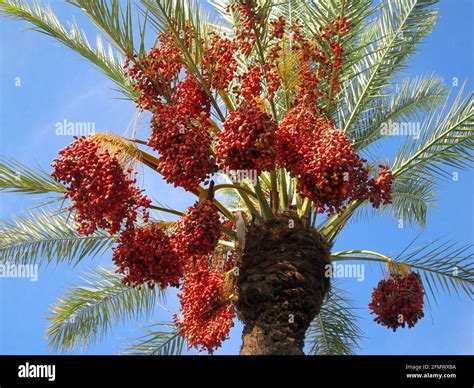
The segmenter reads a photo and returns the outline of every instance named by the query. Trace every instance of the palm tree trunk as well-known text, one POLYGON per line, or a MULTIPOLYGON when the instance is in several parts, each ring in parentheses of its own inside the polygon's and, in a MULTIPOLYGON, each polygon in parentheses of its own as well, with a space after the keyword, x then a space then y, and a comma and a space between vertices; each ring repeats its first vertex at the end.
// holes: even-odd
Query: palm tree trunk
POLYGON ((239 271, 236 282, 238 291, 237 314, 244 324, 243 339, 240 355, 303 355, 304 339, 306 331, 314 317, 319 313, 323 299, 330 287, 329 278, 325 276, 326 267, 329 263, 329 246, 317 231, 307 225, 306 220, 298 218, 296 214, 288 213, 263 224, 250 226, 246 236, 246 245, 238 264, 239 271))

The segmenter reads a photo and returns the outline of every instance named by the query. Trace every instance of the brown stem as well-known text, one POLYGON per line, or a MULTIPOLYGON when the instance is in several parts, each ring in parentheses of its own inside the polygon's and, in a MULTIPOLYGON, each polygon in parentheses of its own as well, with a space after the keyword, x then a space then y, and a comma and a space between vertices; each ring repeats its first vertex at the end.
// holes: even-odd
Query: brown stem
POLYGON ((143 140, 137 139, 133 139, 121 136, 119 136, 123 139, 130 142, 148 146, 148 142, 143 140))
POLYGON ((214 181, 211 181, 207 190, 206 200, 213 201, 214 199, 214 181))

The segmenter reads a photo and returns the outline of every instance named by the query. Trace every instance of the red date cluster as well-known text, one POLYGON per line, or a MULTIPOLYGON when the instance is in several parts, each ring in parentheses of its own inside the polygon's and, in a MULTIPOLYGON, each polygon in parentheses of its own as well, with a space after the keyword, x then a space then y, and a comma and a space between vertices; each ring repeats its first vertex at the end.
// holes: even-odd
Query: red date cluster
POLYGON ((227 337, 231 327, 233 326, 234 310, 234 305, 230 302, 231 290, 225 290, 224 283, 224 274, 214 269, 209 269, 203 266, 200 266, 193 271, 188 272, 181 287, 181 292, 178 296, 181 303, 181 318, 174 314, 174 320, 182 336, 187 340, 189 348, 193 347, 198 348, 200 351, 207 350, 211 355, 216 348, 220 347, 223 340, 227 337))
POLYGON ((101 148, 100 143, 92 137, 80 137, 59 152, 59 157, 53 161, 52 166, 54 170, 51 175, 57 180, 67 185, 65 196, 72 200, 71 210, 75 210, 76 214, 75 219, 80 225, 78 231, 84 235, 90 235, 98 228, 109 230, 110 235, 120 231, 124 219, 126 227, 132 227, 137 218, 138 211, 142 210, 144 222, 149 218, 147 210, 152 202, 135 186, 136 180, 129 176, 132 172, 131 168, 125 172, 116 155, 112 155, 108 150, 101 148))
POLYGON ((326 118, 316 115, 310 106, 297 105, 286 113, 277 130, 277 153, 278 163, 283 167, 287 168, 294 176, 298 176, 301 171, 304 170, 304 162, 301 150, 313 141, 321 132, 333 129, 332 125, 326 118))
POLYGON ((185 268, 191 268, 196 256, 210 255, 217 245, 221 230, 221 226, 217 210, 212 201, 206 200, 191 206, 178 221, 174 231, 171 235, 166 234, 158 225, 153 224, 138 228, 129 228, 122 233, 114 250, 113 259, 117 268, 117 272, 125 275, 123 280, 127 284, 134 286, 146 283, 152 288, 156 282, 162 289, 171 286, 177 286, 179 281, 183 276, 185 268))
POLYGON ((234 54, 238 48, 235 41, 218 35, 212 32, 211 31, 209 45, 205 50, 203 57, 203 72, 209 86, 213 89, 218 91, 222 90, 227 91, 229 84, 233 79, 238 65, 234 54))
POLYGON ((182 255, 177 253, 174 249, 169 236, 156 225, 152 224, 144 227, 126 229, 121 235, 117 245, 113 250, 113 260, 116 265, 116 269, 117 273, 124 274, 123 283, 134 286, 145 284, 152 288, 156 285, 163 289, 169 286, 177 286, 179 281, 183 275, 185 262, 182 255))
POLYGON ((297 106, 287 113, 280 125, 278 132, 279 161, 282 166, 286 167, 292 176, 298 178, 298 190, 312 201, 321 213, 326 210, 329 214, 340 211, 348 199, 358 197, 364 194, 361 190, 361 186, 367 179, 367 171, 364 167, 363 162, 355 152, 348 137, 342 132, 334 129, 331 121, 323 117, 317 117, 309 107, 297 106))
POLYGON ((146 57, 140 59, 136 56, 128 57, 123 68, 127 69, 126 74, 134 80, 133 90, 140 93, 136 101, 137 104, 141 109, 153 111, 157 103, 161 102, 163 98, 170 98, 173 92, 173 86, 177 81, 180 73, 183 67, 181 55, 179 50, 169 33, 163 33, 158 36, 159 46, 151 49, 148 53, 146 57), (132 66, 129 65, 132 61, 132 66))
MULTIPOLYGON (((237 96, 242 96, 244 101, 253 101, 253 99, 260 96, 262 92, 262 80, 266 82, 265 89, 268 100, 273 101, 275 95, 281 84, 281 78, 279 72, 279 60, 281 49, 281 42, 284 36, 286 21, 282 16, 271 22, 270 44, 270 48, 265 55, 265 61, 259 64, 251 63, 248 67, 246 73, 236 77, 238 82, 233 89, 237 96)), ((235 49, 245 56, 249 56, 255 46, 257 39, 262 39, 262 25, 265 21, 265 10, 254 0, 238 0, 230 3, 228 8, 228 12, 238 12, 240 23, 237 27, 235 33, 235 49)), ((262 57, 262 51, 257 54, 262 57)))
POLYGON ((183 116, 184 121, 189 121, 193 120, 206 119, 210 116, 210 100, 208 96, 201 86, 192 75, 187 74, 185 78, 178 84, 176 93, 173 98, 174 102, 178 109, 180 115, 183 116))
POLYGON ((205 201, 199 202, 188 208, 184 215, 178 221, 172 238, 176 251, 188 256, 201 255, 208 255, 216 248, 221 232, 221 225, 217 208, 210 199, 205 201))
POLYGON ((423 286, 419 274, 412 272, 406 275, 398 274, 393 274, 386 280, 381 280, 376 288, 372 291, 372 299, 369 308, 372 314, 376 314, 377 316, 374 321, 395 331, 400 327, 404 328, 406 323, 410 329, 424 316, 423 310, 424 298, 423 286))
POLYGON ((241 89, 239 94, 241 95, 244 101, 252 102, 256 98, 260 97, 262 90, 262 73, 260 67, 255 64, 251 64, 246 73, 241 77, 240 88, 241 89))
POLYGON ((285 30, 286 20, 283 16, 280 16, 279 18, 271 22, 270 23, 272 27, 271 38, 278 39, 282 39, 284 35, 285 30))
POLYGON ((392 196, 393 176, 391 172, 386 165, 379 165, 379 174, 377 178, 369 180, 369 191, 368 195, 373 207, 375 208, 379 208, 381 204, 388 204, 392 202, 392 196))
POLYGON ((332 121, 324 117, 318 116, 309 107, 297 106, 286 114, 277 131, 278 159, 279 164, 287 169, 293 177, 298 178, 298 191, 311 200, 321 213, 325 211, 330 215, 342 211, 349 200, 360 199, 369 199, 375 208, 391 202, 392 175, 386 166, 380 166, 380 173, 377 179, 369 179, 368 167, 366 161, 358 156, 348 136, 343 132, 334 128, 332 121))
POLYGON ((299 90, 295 100, 299 104, 312 104, 316 106, 321 113, 328 108, 334 106, 336 97, 340 90, 339 74, 341 69, 342 63, 343 49, 340 43, 341 38, 349 32, 350 21, 343 17, 332 19, 326 26, 320 28, 320 32, 308 39, 303 33, 301 24, 297 19, 290 27, 292 38, 292 51, 300 54, 301 62, 299 70, 299 90), (328 105, 320 104, 321 97, 328 105))
POLYGON ((256 0, 232 0, 227 7, 227 12, 238 12, 239 24, 236 29, 235 34, 237 43, 241 51, 245 55, 249 55, 255 45, 256 37, 256 28, 258 25, 258 5, 256 0))
POLYGON ((356 153, 347 135, 343 132, 335 129, 331 129, 320 133, 314 140, 300 151, 303 157, 304 168, 299 175, 298 185, 300 192, 310 199, 322 213, 325 209, 329 215, 341 211, 347 201, 365 197, 367 192, 368 172, 363 160, 356 153))
POLYGON ((182 187, 187 190, 193 190, 212 173, 216 171, 216 167, 211 148, 212 137, 209 131, 210 102, 208 97, 196 80, 189 74, 184 80, 180 82, 172 102, 167 104, 157 103, 151 123, 152 133, 149 139, 148 144, 160 153, 159 165, 158 170, 167 182, 182 187))
MULTIPOLYGON (((179 76, 183 68, 183 63, 180 48, 172 37, 169 31, 158 36, 159 45, 151 50, 146 57, 140 60, 133 58, 128 61, 126 65, 133 59, 134 65, 128 69, 127 75, 134 79, 134 89, 140 92, 137 102, 138 106, 151 111, 153 115, 151 122, 152 132, 147 144, 160 153, 159 165, 158 170, 167 182, 190 191, 194 189, 211 174, 217 170, 212 154, 211 146, 212 138, 209 132, 210 102, 209 97, 195 78, 189 73, 179 82, 179 76)), ((189 41, 194 35, 191 27, 187 25, 184 34, 185 45, 189 45, 189 41)))
POLYGON ((267 171, 271 169, 275 166, 276 149, 276 137, 277 123, 270 115, 264 112, 256 105, 244 103, 239 108, 228 115, 224 123, 224 127, 218 138, 216 147, 217 153, 217 160, 221 168, 228 168, 232 170, 248 170, 267 171))
POLYGON ((261 50, 261 44, 256 46, 257 39, 264 40, 263 25, 267 23, 265 7, 262 7, 256 0, 237 0, 231 1, 227 9, 228 12, 237 13, 239 22, 235 27, 235 37, 234 39, 236 51, 247 57, 251 54, 254 47, 258 47, 258 54, 261 58, 264 54, 266 59, 259 64, 251 63, 246 72, 236 77, 237 81, 234 90, 237 96, 242 96, 244 101, 253 101, 253 98, 260 97, 262 90, 262 80, 266 82, 265 89, 268 100, 273 101, 275 95, 281 84, 281 79, 278 71, 279 63, 279 54, 281 50, 281 41, 284 35, 286 20, 282 17, 270 22, 271 26, 270 40, 273 41, 268 45, 271 47, 265 55, 261 50))

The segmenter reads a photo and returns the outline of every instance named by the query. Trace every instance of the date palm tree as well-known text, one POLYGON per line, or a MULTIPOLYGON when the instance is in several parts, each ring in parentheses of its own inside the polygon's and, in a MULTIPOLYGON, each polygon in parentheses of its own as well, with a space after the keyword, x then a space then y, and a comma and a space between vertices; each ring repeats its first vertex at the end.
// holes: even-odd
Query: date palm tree
MULTIPOLYGON (((260 173, 256 180, 233 180, 228 171, 221 174, 228 182, 213 187, 215 206, 232 227, 224 229, 227 238, 219 240, 218 250, 238 250, 237 273, 232 270, 230 282, 238 291, 233 296, 238 316, 244 323, 242 354, 302 354, 305 342, 308 354, 353 354, 362 336, 348 292, 333 282, 329 291, 329 278, 319 276, 320 267, 327 263, 352 262, 378 262, 398 271, 416 270, 421 276, 427 298, 435 298, 438 291, 456 291, 472 296, 473 270, 469 245, 439 241, 405 249, 395 258, 369 249, 337 251, 337 236, 369 208, 369 198, 352 199, 336 214, 316 217, 318 208, 298 190, 298 179, 282 167, 260 173)), ((282 17, 289 22, 299 20, 303 36, 311 36, 333 20, 350 19, 350 29, 345 33, 336 30, 335 42, 343 49, 342 65, 329 67, 329 79, 339 78, 340 92, 330 86, 320 102, 326 116, 351 139, 354 149, 368 159, 369 170, 378 164, 374 146, 388 134, 381 129, 389 122, 421 120, 420 138, 403 141, 390 167, 393 178, 392 201, 373 211, 388 214, 405 223, 426 226, 428 208, 433 204, 435 184, 449 174, 449 168, 465 169, 472 161, 474 115, 472 94, 463 87, 455 97, 448 94, 442 80, 434 75, 402 79, 404 66, 420 42, 430 33, 437 20, 436 0, 359 0, 272 1, 258 0, 259 30, 256 34, 255 57, 263 62, 270 56, 271 45, 267 44, 271 23, 282 17)), ((236 108, 238 98, 232 89, 219 93, 211 92, 203 76, 201 54, 209 40, 210 32, 231 37, 239 21, 238 10, 228 8, 228 0, 210 0, 213 12, 207 15, 200 4, 191 0, 142 0, 136 3, 116 0, 67 0, 93 22, 99 33, 93 46, 77 24, 63 25, 49 6, 20 0, 0 0, 0 13, 30 23, 35 30, 54 38, 91 62, 113 81, 124 98, 135 102, 139 96, 133 80, 124 70, 124 58, 144 58, 149 38, 166 31, 176 43, 186 68, 208 94, 212 108, 212 131, 218 135, 228 114, 236 108), (182 31, 191 25, 197 39, 190 45, 184 43, 182 31)), ((0 262, 18 264, 77 263, 111 250, 119 236, 99 229, 85 237, 78 232, 76 223, 63 208, 62 200, 67 188, 44 171, 33 169, 17 161, 3 159, 0 164, 0 189, 4 192, 44 195, 55 195, 57 199, 10 221, 2 222, 0 233, 0 262)), ((165 301, 166 290, 125 285, 121 275, 108 268, 100 267, 86 276, 86 283, 71 287, 52 309, 46 337, 53 349, 63 351, 98 341, 116 324, 133 317, 146 316, 165 301)), ((186 340, 174 322, 150 323, 142 337, 130 344, 129 352, 154 355, 179 354, 185 351, 186 340)), ((270 115, 280 123, 289 109, 297 78, 298 60, 284 50, 277 70, 284 83, 268 104, 270 115)), ((97 134, 101 142, 122 151, 127 158, 156 171, 161 159, 141 139, 109 134, 97 134)), ((173 228, 183 211, 154 203, 151 207, 153 220, 165 230, 173 228), (155 219, 167 214, 171 217, 166 222, 155 219)), ((191 192, 199 198, 209 194, 209 188, 199 186, 191 192)), ((238 69, 245 69, 254 64, 243 55, 238 62, 238 69)))

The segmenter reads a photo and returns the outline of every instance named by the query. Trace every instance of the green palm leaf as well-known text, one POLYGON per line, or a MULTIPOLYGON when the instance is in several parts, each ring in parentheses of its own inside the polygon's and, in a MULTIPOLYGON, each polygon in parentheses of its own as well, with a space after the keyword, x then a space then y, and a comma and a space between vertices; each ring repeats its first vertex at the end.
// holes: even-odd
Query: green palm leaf
POLYGON ((130 0, 125 1, 113 0, 67 0, 67 2, 80 9, 91 19, 100 30, 106 34, 108 40, 113 43, 115 47, 125 55, 131 55, 135 54, 135 47, 144 47, 144 42, 146 22, 142 23, 138 19, 138 23, 143 25, 139 30, 140 43, 137 46, 134 40, 134 27, 131 3, 130 0))
POLYGON ((305 342, 308 350, 306 354, 315 355, 348 355, 353 354, 360 347, 361 331, 357 323, 358 318, 355 313, 353 303, 348 297, 348 293, 333 284, 330 292, 321 309, 320 313, 312 322, 306 334, 305 342))
POLYGON ((389 0, 380 4, 381 8, 372 21, 368 23, 360 38, 361 44, 369 43, 360 59, 346 71, 351 75, 343 82, 341 98, 343 102, 340 107, 338 118, 340 127, 347 132, 351 131, 352 126, 368 108, 371 100, 378 97, 391 78, 399 72, 406 60, 414 51, 418 43, 430 32, 436 21, 437 11, 427 8, 437 2, 435 0, 389 0))
POLYGON ((0 222, 0 262, 9 262, 17 264, 40 264, 53 262, 58 263, 64 262, 68 264, 75 265, 87 257, 91 258, 101 255, 113 245, 117 237, 102 231, 97 231, 89 236, 83 236, 77 232, 75 223, 67 212, 56 210, 33 210, 27 212, 26 216, 14 218, 11 222, 0 222))
MULTIPOLYGON (((394 201, 392 213, 406 221, 418 223, 424 225, 427 210, 434 197, 433 188, 437 178, 444 178, 452 176, 448 167, 462 170, 472 164, 474 115, 472 94, 463 99, 463 88, 462 87, 451 105, 448 109, 449 95, 446 99, 445 105, 441 111, 434 109, 422 123, 420 131, 421 135, 417 141, 408 139, 399 151, 392 167, 392 171, 395 178, 394 201), (410 188, 414 189, 413 193, 409 192, 410 188)), ((317 227, 331 242, 363 204, 367 202, 359 200, 353 202, 339 215, 331 217, 317 227)))
POLYGON ((434 206, 435 201, 434 184, 432 181, 425 179, 396 179, 393 187, 392 196, 392 204, 388 206, 382 206, 380 211, 389 213, 397 220, 401 220, 405 223, 412 224, 417 224, 422 227, 426 226, 427 215, 430 208, 434 206))
POLYGON ((435 184, 432 180, 418 178, 412 179, 407 179, 404 177, 400 177, 395 180, 392 190, 392 203, 389 205, 382 205, 379 209, 374 209, 368 201, 364 202, 357 210, 351 218, 352 223, 360 221, 362 219, 367 219, 371 216, 386 214, 390 215, 395 220, 404 224, 415 225, 422 227, 426 227, 427 216, 431 208, 434 207, 436 198, 435 189, 435 184))
POLYGON ((124 74, 122 61, 118 55, 114 53, 112 46, 98 35, 96 39, 96 48, 92 47, 84 33, 75 22, 72 22, 68 30, 59 20, 50 6, 42 5, 36 0, 31 7, 27 1, 17 0, 0 0, 0 12, 13 18, 25 21, 33 25, 34 30, 52 37, 56 39, 88 60, 98 67, 101 71, 118 85, 120 91, 130 98, 136 97, 136 93, 131 90, 128 77, 124 74))
POLYGON ((142 355, 181 355, 185 349, 186 340, 178 334, 178 330, 175 325, 171 323, 160 322, 148 326, 144 328, 146 334, 143 336, 135 340, 125 348, 125 354, 142 355))
POLYGON ((47 173, 40 169, 39 170, 35 170, 17 161, 0 159, 0 192, 7 192, 27 194, 42 194, 51 192, 54 193, 65 193, 65 186, 55 180, 47 173))
POLYGON ((407 79, 403 80, 400 84, 387 88, 382 92, 382 96, 371 101, 370 106, 359 118, 353 125, 348 134, 353 139, 356 149, 360 150, 364 148, 387 135, 383 130, 383 126, 391 122, 397 122, 405 120, 414 121, 420 121, 423 113, 429 111, 440 102, 445 94, 445 89, 443 80, 439 77, 432 75, 431 76, 417 77, 411 80, 407 79))
POLYGON ((403 254, 402 258, 398 259, 421 271, 424 282, 428 287, 433 298, 436 302, 436 297, 440 290, 451 294, 452 291, 458 294, 462 291, 471 298, 474 295, 472 286, 474 285, 474 267, 472 249, 472 245, 461 245, 448 241, 441 242, 435 241, 403 254))
POLYGON ((147 318, 151 314, 157 300, 164 300, 166 292, 159 290, 152 290, 145 286, 140 288, 129 287, 122 283, 121 277, 113 272, 99 266, 95 271, 86 274, 84 278, 85 284, 73 286, 63 295, 52 309, 52 315, 48 318, 50 322, 46 334, 50 347, 55 350, 66 351, 71 350, 77 346, 86 346, 91 343, 95 343, 105 336, 116 323, 147 318))
POLYGON ((393 173, 395 177, 404 176, 412 179, 416 177, 428 179, 442 178, 451 176, 451 171, 447 167, 463 170, 471 165, 473 160, 472 155, 474 148, 474 104, 473 95, 462 98, 464 87, 462 87, 448 110, 448 97, 442 111, 433 110, 429 116, 422 124, 421 135, 417 142, 409 140, 400 148, 392 168, 393 173))

